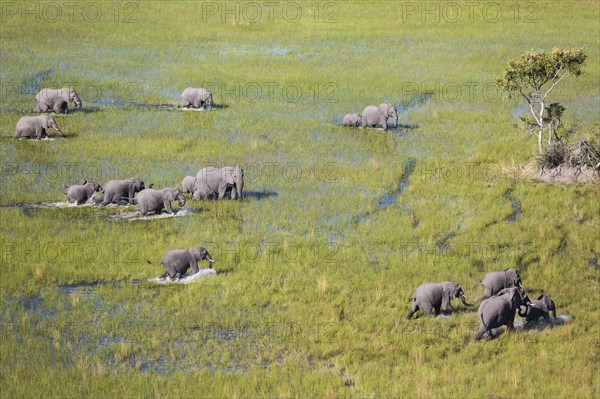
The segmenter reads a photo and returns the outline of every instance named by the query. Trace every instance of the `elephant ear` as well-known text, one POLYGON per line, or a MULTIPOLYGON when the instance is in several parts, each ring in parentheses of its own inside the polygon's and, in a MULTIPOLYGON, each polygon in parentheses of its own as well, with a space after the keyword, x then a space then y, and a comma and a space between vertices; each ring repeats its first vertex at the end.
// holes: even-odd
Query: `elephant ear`
POLYGON ((174 201, 175 201, 175 199, 172 191, 168 190, 165 195, 165 199, 171 202, 174 201))

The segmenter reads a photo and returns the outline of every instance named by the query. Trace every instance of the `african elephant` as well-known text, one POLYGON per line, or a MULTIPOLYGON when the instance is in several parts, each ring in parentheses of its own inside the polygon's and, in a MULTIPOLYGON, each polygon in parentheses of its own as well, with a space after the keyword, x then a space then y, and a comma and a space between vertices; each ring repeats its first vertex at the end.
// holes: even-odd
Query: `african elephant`
POLYGON ((40 139, 46 136, 46 129, 51 128, 55 129, 62 137, 65 137, 54 119, 48 115, 39 115, 37 116, 25 116, 19 119, 16 126, 16 131, 15 138, 27 138, 34 137, 40 139))
POLYGON ((87 202, 93 196, 95 192, 98 192, 102 190, 102 187, 98 184, 92 181, 85 180, 84 185, 73 185, 68 188, 66 194, 67 198, 67 202, 72 203, 82 204, 87 202))
POLYGON ((413 302, 411 309, 407 317, 408 320, 417 310, 421 309, 432 316, 432 309, 435 309, 435 315, 439 315, 440 310, 446 314, 455 310, 450 303, 451 299, 456 298, 460 298, 462 303, 466 306, 473 306, 466 302, 463 290, 458 283, 445 281, 438 283, 425 283, 421 285, 416 289, 415 293, 411 298, 413 302))
POLYGON ((513 329, 515 313, 518 309, 519 316, 524 317, 531 302, 525 292, 520 288, 512 287, 500 290, 497 295, 488 298, 481 302, 478 311, 478 317, 480 320, 480 327, 476 339, 480 340, 487 331, 492 338, 493 336, 491 329, 506 325, 508 329, 513 329))
POLYGON ((491 272, 487 274, 484 278, 481 283, 484 288, 484 299, 492 296, 497 294, 501 290, 512 286, 516 286, 522 289, 522 284, 520 276, 515 269, 510 268, 500 272, 491 272))
POLYGON ((62 113, 66 114, 68 110, 67 104, 70 101, 74 103, 77 110, 82 107, 82 103, 75 89, 71 88, 51 89, 53 88, 44 88, 37 93, 35 97, 36 112, 47 112, 48 110, 52 110, 56 113, 62 113))
POLYGON ((194 176, 186 176, 182 181, 182 190, 184 193, 188 193, 192 195, 193 197, 195 187, 195 183, 196 177, 194 176))
MULTIPOLYGON (((166 272, 158 278, 163 279, 167 277, 175 279, 177 275, 182 276, 186 273, 189 268, 193 269, 191 275, 195 274, 199 271, 198 264, 198 260, 208 260, 210 269, 212 269, 213 260, 207 250, 203 247, 194 247, 182 250, 173 250, 166 253, 161 260, 161 264, 165 266, 166 272)), ((150 264, 153 264, 149 261, 146 261, 150 264)))
POLYGON ((166 209, 167 213, 172 214, 173 212, 171 205, 171 201, 179 200, 179 206, 184 206, 186 202, 184 195, 178 188, 164 188, 161 190, 152 189, 148 188, 141 191, 138 195, 138 202, 142 215, 146 215, 148 213, 153 211, 158 215, 162 209, 166 209))
POLYGON ((353 113, 355 114, 346 114, 343 119, 342 124, 345 126, 357 127, 360 126, 362 120, 362 116, 357 113, 353 113))
POLYGON ((202 88, 197 88, 187 87, 181 95, 181 100, 183 103, 183 107, 203 108, 207 110, 211 109, 213 105, 213 98, 212 93, 206 89, 202 88))
POLYGON ((366 107, 363 111, 362 116, 362 127, 381 125, 384 131, 388 129, 387 122, 388 117, 393 117, 395 121, 393 125, 396 129, 398 121, 398 116, 396 108, 392 104, 388 103, 383 103, 378 106, 371 105, 366 107))
POLYGON ((227 191, 231 189, 231 199, 242 198, 243 192, 243 170, 239 167, 229 167, 227 166, 222 168, 208 167, 199 170, 196 176, 193 199, 206 199, 211 196, 218 193, 218 199, 222 199, 227 191))
POLYGON ((138 179, 128 179, 124 180, 111 180, 105 184, 103 204, 104 205, 111 203, 117 203, 122 200, 127 200, 129 204, 133 204, 134 195, 145 189, 145 185, 143 181, 138 179))
POLYGON ((538 318, 543 317, 545 321, 549 321, 549 313, 552 312, 553 314, 553 318, 556 318, 556 307, 554 302, 550 298, 543 294, 536 300, 531 301, 531 305, 527 309, 527 311, 525 315, 526 319, 526 323, 537 320, 538 318))

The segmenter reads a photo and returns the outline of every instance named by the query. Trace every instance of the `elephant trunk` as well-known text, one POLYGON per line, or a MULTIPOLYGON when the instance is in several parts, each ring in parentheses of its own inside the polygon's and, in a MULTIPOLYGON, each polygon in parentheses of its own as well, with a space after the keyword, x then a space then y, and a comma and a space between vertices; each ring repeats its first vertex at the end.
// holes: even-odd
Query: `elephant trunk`
POLYGON ((397 128, 398 124, 398 117, 397 115, 394 119, 394 128, 397 128))
POLYGON ((526 305, 519 305, 518 310, 518 315, 521 317, 526 317, 528 314, 530 310, 530 307, 526 305))
POLYGON ((183 194, 179 194, 178 198, 179 200, 179 206, 182 207, 186 204, 186 200, 184 195, 183 194))
POLYGON ((466 300, 465 295, 461 293, 459 296, 460 299, 463 304, 463 305, 468 306, 473 306, 473 305, 466 302, 466 300))
POLYGON ((213 260, 208 254, 207 252, 207 259, 209 262, 209 268, 212 269, 213 261, 213 260))

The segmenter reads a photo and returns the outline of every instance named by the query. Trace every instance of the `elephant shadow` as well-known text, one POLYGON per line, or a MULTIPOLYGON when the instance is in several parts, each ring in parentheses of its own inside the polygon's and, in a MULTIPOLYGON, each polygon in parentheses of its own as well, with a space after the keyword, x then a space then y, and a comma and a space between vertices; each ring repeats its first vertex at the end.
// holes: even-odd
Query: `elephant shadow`
POLYGON ((100 111, 100 107, 96 106, 86 106, 88 107, 83 107, 79 109, 75 110, 68 110, 67 113, 69 115, 80 113, 87 114, 96 113, 100 111))
POLYGON ((277 197, 278 193, 271 191, 264 190, 266 191, 245 191, 243 195, 244 196, 244 200, 260 200, 273 197, 277 197))
MULTIPOLYGON (((399 122, 397 129, 400 130, 410 130, 420 128, 420 125, 416 124, 408 124, 410 123, 404 124, 400 124, 399 122)), ((388 129, 390 129, 389 127, 388 129)))

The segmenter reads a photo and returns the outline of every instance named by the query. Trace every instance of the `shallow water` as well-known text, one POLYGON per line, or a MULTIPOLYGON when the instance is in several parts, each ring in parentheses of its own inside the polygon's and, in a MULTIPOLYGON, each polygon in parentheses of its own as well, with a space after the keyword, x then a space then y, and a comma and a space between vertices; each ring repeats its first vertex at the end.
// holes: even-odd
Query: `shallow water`
POLYGON ((211 276, 216 276, 217 274, 216 269, 199 269, 199 271, 193 275, 187 274, 181 278, 177 280, 173 280, 169 277, 162 279, 158 277, 149 279, 147 281, 162 285, 175 284, 188 284, 199 281, 204 277, 211 276))

